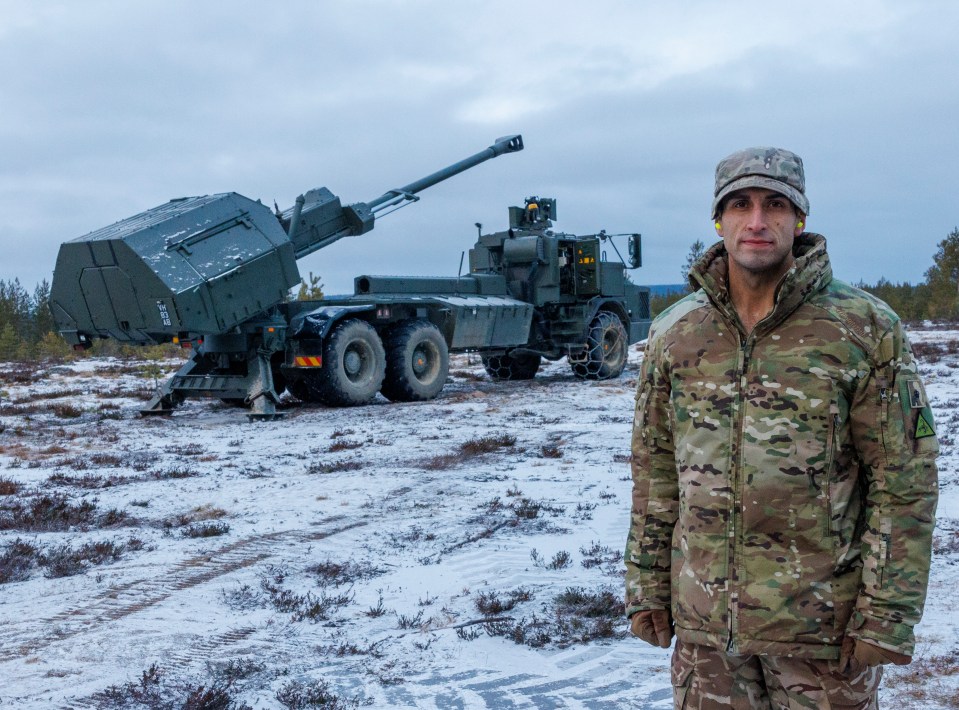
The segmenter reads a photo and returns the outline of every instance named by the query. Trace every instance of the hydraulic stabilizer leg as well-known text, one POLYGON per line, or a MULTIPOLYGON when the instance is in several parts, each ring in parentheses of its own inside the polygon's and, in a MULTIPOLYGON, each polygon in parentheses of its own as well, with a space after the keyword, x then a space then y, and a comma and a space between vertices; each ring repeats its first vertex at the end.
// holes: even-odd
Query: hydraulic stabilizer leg
POLYGON ((250 404, 251 409, 248 415, 251 421, 258 420, 270 420, 283 417, 283 413, 277 413, 276 408, 279 398, 274 387, 270 359, 271 352, 265 351, 258 351, 255 360, 250 363, 249 386, 247 400, 250 404))

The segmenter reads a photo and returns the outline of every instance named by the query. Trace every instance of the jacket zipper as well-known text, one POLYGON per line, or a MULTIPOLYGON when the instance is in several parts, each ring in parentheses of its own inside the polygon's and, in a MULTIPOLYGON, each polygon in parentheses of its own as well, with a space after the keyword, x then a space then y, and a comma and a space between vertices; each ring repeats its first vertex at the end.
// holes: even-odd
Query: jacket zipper
POLYGON ((878 379, 880 402, 880 434, 883 452, 886 457, 889 457, 888 446, 888 411, 889 407, 888 384, 884 376, 878 379))
POLYGON ((738 629, 738 575, 736 571, 738 536, 737 521, 742 504, 742 466, 743 454, 746 375, 750 360, 752 345, 752 337, 747 335, 740 345, 738 371, 737 424, 735 428, 736 444, 736 453, 732 473, 731 485, 733 492, 733 499, 731 503, 730 516, 727 579, 727 586, 729 593, 727 651, 735 653, 737 649, 735 639, 738 629))

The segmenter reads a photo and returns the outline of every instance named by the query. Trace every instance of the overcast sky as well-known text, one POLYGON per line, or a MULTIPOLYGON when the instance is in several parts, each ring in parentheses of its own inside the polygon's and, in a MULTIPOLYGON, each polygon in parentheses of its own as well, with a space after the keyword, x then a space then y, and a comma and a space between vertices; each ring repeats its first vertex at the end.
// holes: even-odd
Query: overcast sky
POLYGON ((500 135, 522 132, 527 150, 498 158, 422 193, 422 200, 379 221, 373 233, 342 241, 299 262, 302 274, 319 273, 328 293, 352 292, 353 277, 362 274, 455 275, 481 221, 486 232, 505 228, 508 208, 533 194, 558 198, 556 229, 572 233, 643 232, 645 265, 633 277, 638 283, 675 283, 691 243, 715 238, 708 214, 715 163, 736 148, 780 144, 804 157, 811 208, 808 229, 826 234, 836 275, 848 281, 920 281, 940 241, 959 223, 959 41, 959 3, 948 1, 693 2, 368 0, 260 2, 0 0, 0 279, 19 278, 28 289, 52 274, 59 244, 175 197, 232 191, 286 208, 309 187, 327 186, 345 202, 366 201, 484 148, 500 135))

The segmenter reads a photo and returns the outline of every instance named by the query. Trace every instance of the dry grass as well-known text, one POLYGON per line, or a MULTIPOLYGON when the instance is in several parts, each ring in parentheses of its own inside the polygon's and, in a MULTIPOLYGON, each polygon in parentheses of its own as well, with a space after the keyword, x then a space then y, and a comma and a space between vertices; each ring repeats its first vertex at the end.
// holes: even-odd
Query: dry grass
POLYGON ((46 482, 48 486, 66 486, 90 490, 109 488, 142 480, 137 477, 128 477, 114 474, 107 476, 102 476, 94 474, 86 474, 79 476, 72 476, 58 472, 49 476, 46 482))
POLYGON ((346 699, 340 697, 333 692, 329 683, 324 680, 313 680, 305 682, 297 680, 290 680, 281 687, 275 694, 276 700, 282 705, 290 710, 304 710, 308 708, 324 708, 328 710, 346 710, 359 707, 361 701, 357 697, 346 699))
POLYGON ((926 708, 934 706, 954 708, 959 706, 959 685, 952 679, 959 674, 959 651, 952 651, 951 654, 917 658, 908 666, 900 668, 890 667, 884 682, 886 687, 893 690, 900 707, 915 708, 926 708))
POLYGON ((315 594, 309 591, 299 594, 289 589, 285 589, 281 586, 285 576, 284 572, 271 569, 261 577, 261 588, 266 595, 269 605, 277 611, 290 614, 293 621, 309 620, 315 623, 322 621, 330 621, 334 613, 343 607, 353 602, 353 594, 349 591, 342 594, 329 594, 322 592, 315 594))
POLYGON ((10 400, 11 404, 24 404, 41 400, 64 399, 72 398, 84 395, 84 390, 77 388, 68 388, 64 389, 57 389, 44 392, 31 392, 27 395, 19 398, 14 398, 10 400))
POLYGON ((215 537, 227 534, 231 528, 227 523, 219 522, 206 522, 204 523, 197 523, 191 524, 184 529, 182 533, 184 537, 191 538, 204 538, 215 537))
POLYGON ((601 545, 599 542, 593 541, 590 547, 581 547, 579 551, 582 556, 581 565, 585 568, 604 567, 608 572, 621 566, 623 557, 622 553, 606 546, 601 545))
POLYGON ((110 541, 98 541, 84 544, 78 548, 74 548, 67 544, 56 546, 40 555, 38 562, 42 566, 46 568, 45 575, 50 578, 58 578, 76 575, 82 573, 91 565, 98 565, 120 559, 125 549, 125 544, 110 541))
POLYGON ((521 587, 506 593, 505 598, 501 598, 500 595, 493 591, 480 593, 474 600, 474 604, 477 610, 485 617, 489 617, 496 616, 513 609, 518 603, 532 600, 533 596, 529 589, 521 587))
POLYGON ((7 384, 30 384, 36 381, 40 378, 41 374, 36 368, 26 367, 22 366, 13 366, 0 370, 0 383, 7 384))
POLYGON ((108 710, 119 710, 129 708, 141 708, 147 710, 167 710, 174 707, 183 710, 252 710, 249 705, 239 703, 234 697, 233 682, 214 672, 214 677, 200 682, 179 683, 169 679, 166 673, 155 663, 142 673, 138 682, 129 682, 122 685, 112 686, 94 696, 97 708, 108 710))
POLYGON ((21 484, 13 480, 0 476, 0 496, 16 495, 21 489, 21 484))
POLYGON ((351 450, 360 448, 364 446, 364 443, 359 441, 347 439, 344 438, 333 442, 326 450, 330 453, 335 453, 341 451, 351 450))
POLYGON ((959 521, 947 518, 940 518, 937 522, 937 528, 934 534, 933 541, 933 550, 936 555, 949 555, 959 552, 959 521))
POLYGON ((0 584, 18 582, 27 579, 40 551, 32 544, 18 538, 10 544, 0 554, 0 584))
POLYGON ((547 444, 540 447, 540 457, 554 459, 558 459, 563 457, 563 453, 560 447, 552 444, 547 444))
POLYGON ((340 563, 329 559, 306 568, 305 572, 314 578, 320 586, 337 586, 345 584, 352 584, 373 578, 383 573, 383 570, 368 564, 363 564, 350 560, 340 563))
POLYGON ((76 548, 67 544, 55 545, 45 550, 41 550, 35 545, 19 538, 7 546, 0 555, 0 584, 23 581, 27 579, 35 566, 44 567, 46 577, 55 578, 71 576, 85 572, 91 566, 99 565, 117 560, 126 552, 143 550, 145 546, 142 540, 132 536, 127 542, 122 542, 106 540, 86 543, 76 548))
POLYGON ((335 473, 344 471, 359 470, 367 465, 363 460, 357 457, 349 457, 327 462, 319 461, 313 462, 308 465, 306 474, 324 474, 335 473))
POLYGON ((463 464, 478 457, 502 452, 504 450, 513 450, 516 443, 516 437, 508 434, 500 434, 470 439, 459 446, 453 453, 434 456, 420 463, 419 467, 428 470, 446 470, 463 464))
POLYGON ((61 494, 38 495, 25 502, 18 500, 0 507, 0 530, 45 531, 58 531, 67 530, 72 527, 87 527, 97 523, 96 506, 94 502, 89 500, 82 500, 77 503, 71 503, 67 497, 61 494))
POLYGON ((182 466, 173 466, 166 469, 161 469, 155 470, 150 474, 152 478, 159 480, 181 479, 195 477, 199 475, 198 471, 182 466))
POLYGON ((625 635, 623 622, 624 602, 608 588, 594 591, 570 587, 553 599, 551 613, 541 617, 534 614, 530 617, 492 621, 483 626, 489 635, 507 637, 516 643, 536 647, 554 645, 562 648, 573 644, 588 643, 596 639, 619 638, 625 635))
POLYGON ((221 508, 210 505, 200 505, 184 513, 179 514, 171 518, 167 519, 164 523, 164 527, 182 527, 202 522, 219 520, 227 515, 227 511, 221 508))
POLYGON ((959 341, 953 340, 949 340, 941 343, 933 342, 917 342, 912 344, 913 353, 917 358, 929 363, 935 363, 940 361, 944 357, 948 355, 956 355, 959 351, 959 341))

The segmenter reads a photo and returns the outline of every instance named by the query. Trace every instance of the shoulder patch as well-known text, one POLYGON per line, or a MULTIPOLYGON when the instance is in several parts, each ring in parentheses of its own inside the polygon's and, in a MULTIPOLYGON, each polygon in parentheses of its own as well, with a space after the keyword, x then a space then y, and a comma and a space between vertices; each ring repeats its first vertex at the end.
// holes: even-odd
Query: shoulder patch
POLYGON ((920 411, 918 417, 914 437, 916 439, 924 438, 932 436, 935 436, 935 432, 931 423, 927 419, 923 411, 920 411))

